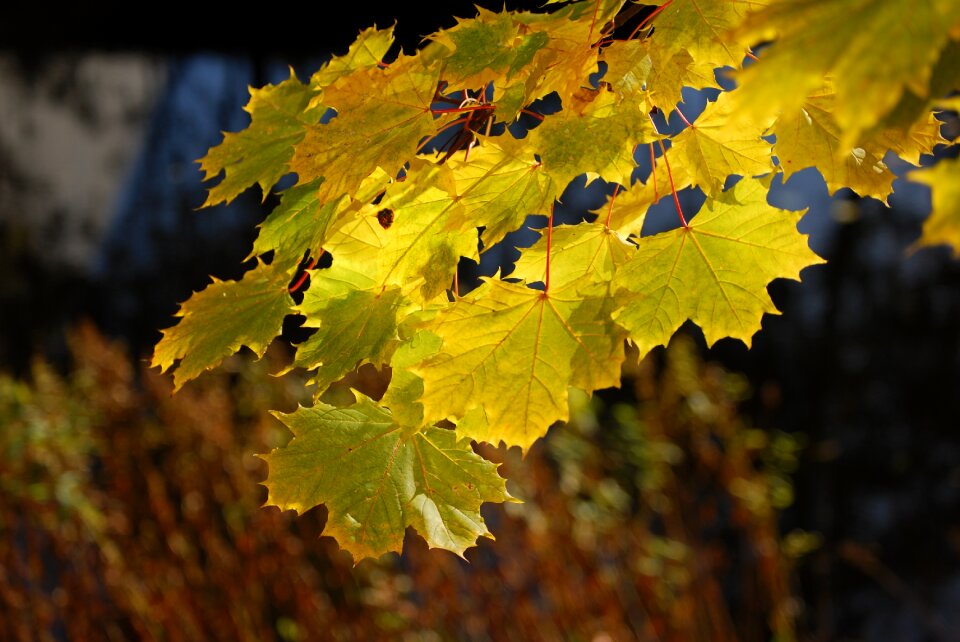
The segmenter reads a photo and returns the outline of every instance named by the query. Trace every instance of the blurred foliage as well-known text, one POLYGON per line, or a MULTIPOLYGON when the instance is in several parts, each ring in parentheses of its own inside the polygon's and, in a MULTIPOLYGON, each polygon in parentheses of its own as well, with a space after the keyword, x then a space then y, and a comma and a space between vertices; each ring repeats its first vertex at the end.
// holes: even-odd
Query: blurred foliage
MULTIPOLYGON (((239 357, 173 396, 168 378, 132 366, 125 351, 84 326, 70 338, 75 366, 65 378, 37 361, 28 383, 0 375, 0 640, 585 640, 792 640, 799 607, 790 583, 795 559, 817 543, 806 533, 778 534, 777 515, 792 499, 791 477, 802 442, 789 435, 750 428, 736 409, 751 394, 744 378, 699 361, 692 343, 678 336, 660 361, 649 357, 628 373, 627 396, 575 400, 571 423, 554 430, 521 460, 518 451, 477 446, 497 463, 524 505, 484 506, 484 514, 498 538, 466 551, 467 562, 408 535, 407 554, 352 565, 322 533, 323 509, 299 517, 262 506, 266 466, 253 455, 284 443, 290 436, 265 408, 295 409, 304 382, 266 376, 280 367, 273 355, 255 364, 239 357)), ((375 373, 368 373, 355 386, 377 386, 375 373)))

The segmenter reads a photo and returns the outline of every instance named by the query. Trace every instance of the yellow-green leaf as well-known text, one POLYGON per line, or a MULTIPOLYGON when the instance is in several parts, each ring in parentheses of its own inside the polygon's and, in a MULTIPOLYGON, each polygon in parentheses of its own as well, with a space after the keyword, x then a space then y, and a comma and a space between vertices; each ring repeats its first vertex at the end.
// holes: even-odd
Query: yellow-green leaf
POLYGON ((556 195, 556 185, 544 171, 542 163, 536 161, 523 143, 508 136, 484 139, 483 144, 471 150, 469 159, 451 158, 446 164, 452 169, 456 192, 461 205, 463 222, 459 229, 465 232, 471 228, 482 227, 484 244, 489 247, 503 239, 506 234, 519 228, 528 214, 546 214, 556 195))
POLYGON ((634 168, 633 151, 637 144, 655 139, 655 133, 648 116, 639 109, 637 104, 630 101, 619 101, 613 92, 584 90, 564 104, 564 109, 559 113, 548 117, 526 137, 531 150, 539 155, 545 170, 560 186, 565 186, 578 175, 586 174, 589 180, 598 177, 627 186, 634 168))
POLYGON ((743 179, 730 190, 708 201, 687 227, 639 239, 637 253, 619 270, 615 281, 623 305, 614 314, 615 320, 629 330, 631 339, 639 347, 641 356, 657 345, 665 345, 676 330, 689 318, 701 327, 709 345, 724 337, 738 338, 749 346, 753 334, 760 329, 763 313, 778 313, 765 288, 775 278, 799 279, 800 269, 823 261, 808 248, 806 237, 798 232, 796 226, 801 214, 777 209, 766 203, 767 184, 753 179, 743 179))
POLYGON ((174 373, 175 389, 207 370, 217 366, 226 357, 247 346, 261 358, 272 340, 280 333, 284 317, 291 313, 292 301, 287 290, 289 276, 286 270, 259 263, 256 267, 245 274, 241 281, 221 281, 216 279, 202 291, 194 294, 178 311, 179 323, 163 331, 163 337, 155 348, 152 365, 166 372, 179 360, 174 373))
MULTIPOLYGON (((610 282, 619 266, 628 260, 633 253, 634 247, 620 238, 618 234, 600 222, 559 226, 553 229, 551 241, 551 288, 562 288, 575 283, 590 285, 610 282)), ((545 281, 547 256, 546 232, 532 247, 524 249, 510 276, 519 278, 531 283, 545 281)))
POLYGON ((326 89, 324 101, 338 113, 328 124, 308 126, 304 139, 297 146, 290 167, 299 176, 300 182, 310 182, 322 176, 326 179, 317 187, 320 201, 332 200, 344 194, 353 194, 365 178, 381 167, 389 176, 396 176, 403 164, 415 156, 420 141, 435 132, 434 119, 430 107, 438 81, 437 71, 425 68, 417 58, 401 57, 387 69, 371 68, 358 70, 332 88, 326 89))
POLYGON ((430 545, 461 554, 480 537, 489 535, 479 510, 482 503, 512 501, 494 465, 473 452, 468 441, 457 440, 454 431, 431 427, 415 432, 397 424, 390 413, 362 395, 354 406, 339 408, 322 404, 277 416, 295 435, 289 444, 261 457, 269 464, 267 503, 302 513, 323 503, 329 512, 324 534, 331 536, 357 560, 401 550, 405 529, 412 526, 430 545))
POLYGON ((311 284, 295 311, 305 316, 304 328, 317 328, 317 332, 297 346, 297 355, 291 367, 301 367, 316 371, 309 383, 317 384, 316 396, 322 394, 330 384, 338 380, 358 366, 368 362, 378 366, 387 363, 398 339, 397 332, 398 318, 407 304, 398 287, 383 288, 369 273, 355 271, 348 265, 336 261, 329 269, 316 270, 311 273, 311 284))
POLYGON ((317 123, 325 110, 323 106, 307 108, 316 93, 312 88, 299 82, 291 71, 291 77, 279 84, 250 90, 251 98, 245 109, 251 115, 251 123, 248 128, 236 133, 224 133, 224 139, 218 146, 211 148, 200 162, 205 180, 211 180, 223 172, 224 179, 210 190, 204 206, 210 206, 223 202, 229 202, 250 186, 259 184, 265 198, 275 183, 290 171, 289 164, 294 154, 294 148, 304 137, 307 128, 317 123))
POLYGON ((895 177, 882 160, 888 151, 894 151, 910 162, 917 163, 921 154, 932 152, 934 146, 943 141, 939 134, 939 124, 929 112, 922 122, 916 124, 905 134, 901 132, 882 131, 869 134, 856 148, 843 148, 842 133, 833 116, 836 95, 828 85, 808 96, 799 110, 791 114, 782 114, 771 128, 776 137, 775 150, 786 180, 795 172, 808 167, 816 167, 823 176, 831 193, 847 186, 860 195, 873 197, 885 202, 892 191, 895 177))
POLYGON ((590 391, 619 384, 624 334, 610 320, 610 299, 604 296, 605 288, 599 287, 592 292, 575 284, 547 293, 499 280, 490 280, 466 297, 455 302, 424 326, 444 340, 440 351, 410 369, 423 379, 422 403, 427 421, 460 416, 481 409, 490 432, 468 436, 475 439, 529 447, 554 421, 568 418, 567 390, 571 385, 590 391))

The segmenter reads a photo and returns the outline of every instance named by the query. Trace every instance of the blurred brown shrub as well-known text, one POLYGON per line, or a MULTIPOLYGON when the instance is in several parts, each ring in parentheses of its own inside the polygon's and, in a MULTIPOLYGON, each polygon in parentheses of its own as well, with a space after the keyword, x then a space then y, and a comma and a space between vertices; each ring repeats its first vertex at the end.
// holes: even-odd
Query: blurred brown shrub
POLYGON ((302 381, 267 376, 280 367, 272 357, 255 364, 238 357, 172 396, 168 378, 132 367, 122 347, 109 344, 88 326, 72 334, 75 369, 63 378, 38 361, 29 383, 0 376, 0 640, 592 640, 790 640, 798 606, 790 588, 791 555, 809 546, 809 536, 778 537, 777 514, 790 499, 789 475, 799 446, 791 437, 751 429, 738 417, 737 405, 749 393, 742 379, 699 361, 689 342, 673 344, 662 368, 647 359, 631 373, 633 402, 578 401, 571 424, 556 428, 521 461, 517 453, 483 447, 484 454, 505 464, 502 470, 526 504, 483 509, 498 541, 485 540, 463 560, 408 536, 406 554, 356 566, 327 538, 319 538, 324 520, 322 508, 298 517, 262 506, 265 465, 252 455, 284 443, 290 436, 264 409, 292 410, 304 397, 302 381))

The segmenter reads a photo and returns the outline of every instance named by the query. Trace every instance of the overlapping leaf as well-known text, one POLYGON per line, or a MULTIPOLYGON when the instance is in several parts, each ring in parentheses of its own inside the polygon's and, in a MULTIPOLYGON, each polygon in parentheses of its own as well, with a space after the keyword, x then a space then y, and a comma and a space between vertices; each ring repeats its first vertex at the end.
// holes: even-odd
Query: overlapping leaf
MULTIPOLYGON (((915 164, 941 140, 930 110, 960 82, 957 35, 960 0, 668 0, 660 3, 635 41, 609 41, 614 19, 624 0, 582 0, 538 13, 486 12, 431 36, 419 53, 384 61, 393 43, 392 29, 363 31, 353 45, 303 84, 295 79, 251 93, 249 129, 226 137, 202 162, 208 179, 223 174, 207 204, 227 201, 255 182, 265 192, 292 170, 300 179, 263 223, 251 254, 259 263, 238 282, 215 282, 187 302, 157 348, 153 364, 175 371, 176 386, 246 345, 261 355, 289 312, 301 313, 316 333, 300 345, 291 366, 312 369, 319 392, 360 364, 390 365, 393 376, 379 406, 365 397, 348 409, 320 405, 280 417, 296 434, 291 444, 268 455, 270 502, 302 511, 323 502, 331 514, 327 532, 358 558, 398 549, 409 525, 434 545, 460 553, 487 532, 479 513, 481 502, 510 500, 494 467, 473 453, 467 439, 527 447, 567 413, 569 390, 617 386, 627 336, 644 352, 663 343, 688 319, 701 326, 709 344, 728 336, 749 343, 765 313, 777 312, 765 289, 775 278, 797 278, 804 267, 819 262, 796 227, 800 214, 773 209, 765 200, 769 183, 750 178, 773 171, 767 134, 776 134, 775 154, 786 177, 805 166, 819 167, 832 191, 844 186, 883 199, 889 194, 892 176, 882 162, 888 150, 915 164), (527 214, 545 214, 571 181, 581 174, 617 184, 615 197, 597 212, 597 222, 555 228, 522 253, 509 282, 496 277, 462 298, 454 283, 461 258, 479 259, 477 229, 486 248, 522 226, 527 214), (748 46, 773 38, 758 62, 736 76, 743 86, 722 95, 688 128, 670 138, 654 130, 650 117, 655 106, 669 113, 680 100, 682 86, 715 86, 717 66, 740 67, 748 46), (650 204, 695 184, 708 195, 702 210, 681 229, 646 237, 640 234, 650 204), (535 101, 555 92, 563 107, 527 131, 528 117, 509 129, 478 126, 465 110, 481 110, 502 122, 539 109, 535 101), (307 254, 316 257, 330 253, 333 266, 312 272, 301 304, 294 306, 287 288, 307 254), (651 156, 652 172, 642 184, 632 184, 635 151, 651 156), (432 140, 449 151, 440 160, 418 155, 432 140), (472 101, 462 108, 437 96, 437 90, 472 101), (456 423, 456 432, 430 426, 444 419, 456 423), (730 175, 747 177, 725 192, 730 175)), ((950 243, 960 255, 956 160, 909 174, 933 189, 934 210, 920 244, 950 243)))
POLYGON ((538 162, 523 143, 508 136, 485 140, 482 145, 472 150, 469 159, 451 159, 447 164, 452 170, 458 201, 463 208, 462 223, 457 229, 464 231, 483 226, 483 243, 488 247, 500 241, 506 234, 519 228, 523 223, 527 214, 546 213, 557 194, 557 185, 544 171, 542 163, 538 162))
POLYGON ((701 116, 690 126, 672 138, 672 146, 669 152, 672 165, 681 164, 689 172, 692 184, 701 187, 707 195, 715 195, 722 191, 726 178, 731 175, 753 176, 772 172, 771 144, 761 138, 768 123, 758 122, 748 123, 738 122, 731 118, 732 105, 727 98, 728 94, 721 94, 716 102, 709 103, 701 116))
POLYGON ((836 94, 828 87, 812 94, 804 102, 802 107, 794 113, 781 115, 774 124, 772 130, 776 135, 775 151, 786 178, 805 167, 817 167, 823 176, 831 193, 843 187, 849 187, 862 196, 871 196, 885 202, 892 189, 894 176, 882 159, 889 150, 916 164, 921 154, 932 152, 934 146, 942 141, 939 132, 939 123, 930 115, 922 122, 915 124, 905 136, 882 131, 869 137, 854 148, 843 148, 841 129, 833 117, 836 94))
POLYGON ((799 278, 800 269, 822 261, 807 247, 806 238, 795 229, 801 214, 777 209, 766 204, 767 185, 752 179, 742 179, 733 189, 707 202, 688 227, 639 239, 637 252, 618 272, 615 282, 623 305, 613 314, 617 322, 629 330, 631 339, 643 354, 658 345, 665 345, 676 330, 689 318, 700 326, 709 345, 724 337, 738 338, 749 346, 753 334, 759 330, 763 313, 778 313, 766 291, 767 284, 775 278, 799 278))
POLYGON ((512 500, 494 465, 473 452, 468 441, 458 441, 453 431, 432 427, 416 432, 396 424, 390 413, 362 395, 356 404, 344 409, 323 404, 276 416, 295 434, 289 445, 262 456, 271 471, 265 483, 269 492, 267 503, 302 513, 319 504, 327 505, 328 519, 324 534, 331 536, 357 560, 401 549, 405 528, 412 527, 431 545, 461 554, 481 536, 489 536, 479 510, 482 503, 512 500))
MULTIPOLYGON (((552 288, 560 288, 580 284, 591 288, 595 284, 610 283, 618 267, 631 257, 635 248, 626 242, 613 230, 601 222, 556 227, 552 232, 551 238, 550 275, 552 288)), ((546 234, 531 247, 525 249, 510 276, 526 280, 531 283, 544 282, 546 278, 547 250, 546 234)))

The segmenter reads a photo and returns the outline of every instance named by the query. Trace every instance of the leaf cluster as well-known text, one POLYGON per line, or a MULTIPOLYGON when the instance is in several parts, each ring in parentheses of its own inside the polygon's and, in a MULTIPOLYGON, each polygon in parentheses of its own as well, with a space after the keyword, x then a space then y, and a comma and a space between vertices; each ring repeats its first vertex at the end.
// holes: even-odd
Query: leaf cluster
MULTIPOLYGON (((891 152, 914 164, 943 141, 933 111, 958 83, 959 0, 933 0, 918 8, 907 0, 671 0, 647 7, 618 0, 581 0, 535 12, 485 12, 429 37, 417 52, 392 55, 392 30, 371 28, 304 83, 293 75, 282 83, 251 91, 249 128, 229 135, 200 162, 207 178, 223 177, 210 191, 206 206, 228 201, 256 183, 265 195, 288 173, 298 178, 261 226, 250 257, 257 263, 240 281, 214 282, 187 301, 157 347, 153 364, 173 371, 177 387, 246 345, 261 357, 288 315, 300 315, 316 333, 299 345, 291 367, 311 371, 317 404, 279 417, 295 434, 290 444, 267 455, 269 503, 300 511, 325 503, 330 515, 328 530, 356 558, 400 549, 405 528, 414 527, 431 545, 461 553, 486 532, 479 505, 512 500, 496 468, 473 451, 471 441, 529 448, 554 422, 567 420, 569 393, 618 386, 627 340, 644 353, 666 342, 687 319, 700 326, 709 344, 728 336, 750 344, 764 314, 777 313, 766 288, 776 278, 799 279, 801 269, 820 262, 796 227, 801 214, 767 204, 771 176, 816 166, 832 191, 843 187, 886 201, 895 178, 883 160, 891 152), (511 274, 493 276, 468 293, 458 287, 456 269, 522 226, 531 213, 547 218, 540 241, 525 250, 511 274), (612 196, 592 222, 554 227, 553 204, 580 175, 610 184, 612 196), (389 386, 379 401, 356 392, 356 403, 344 408, 318 401, 328 387, 365 363, 392 370, 389 386), (683 112, 681 88, 718 88, 724 76, 734 78, 738 88, 721 92, 696 119, 683 112), (642 234, 647 209, 662 199, 674 201, 679 228, 652 236, 642 234), (677 193, 695 187, 707 196, 699 212, 683 212, 677 193), (658 115, 674 112, 689 126, 672 134, 657 126, 658 115), (544 99, 558 100, 561 110, 546 114, 544 99), (333 258, 328 268, 313 269, 323 255, 333 258), (649 159, 649 172, 639 170, 639 158, 649 159)), ((938 192, 931 241, 957 239, 956 199, 938 192)), ((955 162, 913 174, 928 185, 957 184, 955 162)))

